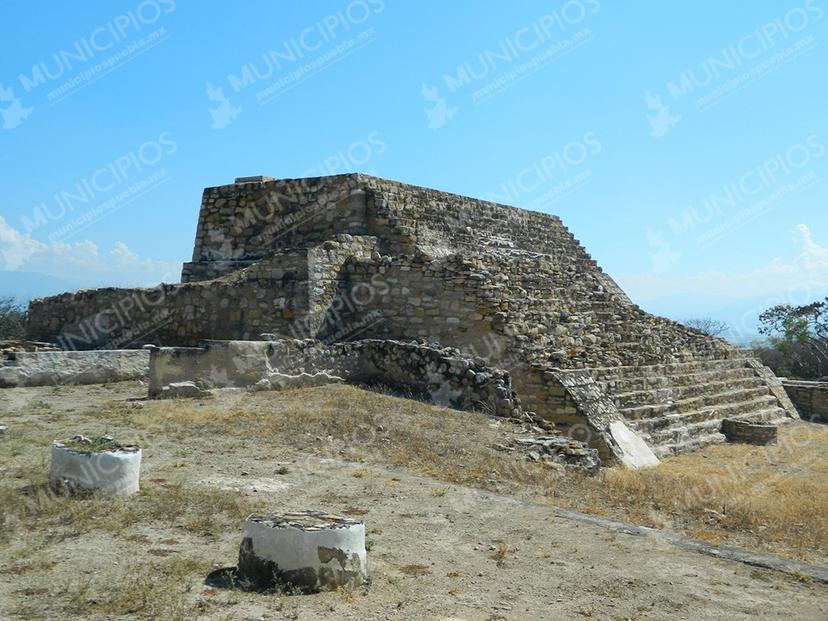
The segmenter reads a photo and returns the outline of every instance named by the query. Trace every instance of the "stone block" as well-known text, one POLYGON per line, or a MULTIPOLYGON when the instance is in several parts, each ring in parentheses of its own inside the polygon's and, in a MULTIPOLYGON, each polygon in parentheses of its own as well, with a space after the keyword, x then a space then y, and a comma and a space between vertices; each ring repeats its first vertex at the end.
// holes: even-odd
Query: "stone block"
POLYGON ((778 426, 771 424, 767 424, 755 423, 747 421, 730 419, 723 419, 721 426, 721 430, 728 441, 758 445, 762 445, 777 444, 778 426))

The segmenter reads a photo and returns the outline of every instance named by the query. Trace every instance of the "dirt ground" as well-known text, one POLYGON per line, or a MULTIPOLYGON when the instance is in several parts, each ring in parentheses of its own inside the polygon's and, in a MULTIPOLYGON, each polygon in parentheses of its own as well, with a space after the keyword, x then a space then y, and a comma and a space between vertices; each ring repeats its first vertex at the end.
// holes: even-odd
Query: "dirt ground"
POLYGON ((824 559, 825 429, 802 424, 786 428, 778 448, 722 446, 668 460, 649 474, 609 470, 596 479, 563 473, 492 448, 524 433, 521 428, 479 414, 453 411, 344 386, 271 393, 223 392, 209 399, 131 403, 125 398, 145 394, 145 387, 133 382, 98 386, 0 390, 0 421, 9 425, 9 438, 0 441, 0 619, 132 618, 187 619, 521 620, 526 619, 828 619, 828 587, 805 579, 683 550, 661 540, 626 535, 554 516, 551 505, 661 525, 682 532, 819 562, 824 559), (372 582, 366 590, 302 596, 248 593, 211 588, 203 583, 210 570, 235 564, 245 516, 252 512, 297 510, 319 508, 365 520, 372 582), (70 498, 52 494, 46 485, 50 441, 80 433, 105 433, 143 445, 142 491, 128 498, 70 498), (772 502, 760 500, 763 492, 817 512, 791 523, 772 502), (691 473, 709 486, 669 507, 664 498, 686 489, 691 473), (760 473, 756 489, 734 465, 760 473))

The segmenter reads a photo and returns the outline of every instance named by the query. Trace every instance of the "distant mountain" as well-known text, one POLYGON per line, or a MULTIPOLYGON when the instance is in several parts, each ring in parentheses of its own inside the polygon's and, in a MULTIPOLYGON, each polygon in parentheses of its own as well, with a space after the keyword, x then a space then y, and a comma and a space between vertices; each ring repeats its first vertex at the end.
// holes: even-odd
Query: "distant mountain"
POLYGON ((37 272, 11 271, 0 271, 0 296, 12 296, 22 303, 27 303, 30 299, 54 295, 68 291, 72 291, 82 288, 81 281, 74 281, 37 272))

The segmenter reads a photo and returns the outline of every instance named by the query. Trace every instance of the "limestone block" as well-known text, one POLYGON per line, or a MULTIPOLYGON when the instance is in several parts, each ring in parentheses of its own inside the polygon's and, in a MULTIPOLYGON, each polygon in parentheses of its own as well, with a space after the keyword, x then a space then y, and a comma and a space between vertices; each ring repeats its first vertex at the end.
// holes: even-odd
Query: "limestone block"
POLYGON ((612 421, 609 426, 610 434, 620 448, 621 452, 620 458, 622 463, 626 466, 630 468, 636 469, 655 466, 660 463, 658 459, 653 452, 641 438, 640 436, 631 430, 622 421, 612 421))
POLYGON ((721 426, 721 430, 729 442, 739 442, 758 445, 763 445, 776 444, 778 431, 778 426, 771 424, 763 424, 746 421, 731 419, 724 419, 721 426))
POLYGON ((75 436, 72 441, 61 442, 56 440, 52 445, 49 481, 54 487, 72 492, 94 492, 106 495, 129 495, 138 491, 142 452, 138 446, 125 446, 113 441, 105 444, 109 447, 103 450, 88 450, 83 447, 92 442, 82 436, 75 436))
POLYGON ((313 373, 302 372, 297 374, 289 374, 277 372, 270 373, 267 378, 256 384, 260 389, 266 385, 270 389, 280 390, 290 388, 300 388, 327 385, 333 383, 340 383, 344 382, 344 378, 334 375, 327 371, 321 371, 313 373))
POLYGON ((0 362, 0 387, 103 383, 110 381, 121 381, 141 378, 147 375, 149 368, 149 353, 139 350, 109 350, 105 351, 62 351, 14 352, 13 358, 0 362))
POLYGON ((368 577, 365 543, 365 528, 362 522, 318 511, 304 511, 295 513, 271 514, 266 516, 252 515, 247 518, 239 554, 238 578, 256 587, 263 588, 280 587, 289 591, 313 592, 359 586, 365 583, 368 577))
POLYGON ((180 382, 172 382, 162 387, 159 396, 161 398, 194 398, 203 397, 209 395, 209 391, 204 390, 191 381, 182 381, 180 382))

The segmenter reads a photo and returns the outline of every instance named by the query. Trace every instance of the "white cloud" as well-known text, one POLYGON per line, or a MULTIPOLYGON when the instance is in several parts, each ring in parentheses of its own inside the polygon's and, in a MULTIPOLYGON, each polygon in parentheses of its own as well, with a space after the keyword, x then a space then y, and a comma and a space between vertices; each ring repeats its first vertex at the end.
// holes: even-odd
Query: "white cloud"
POLYGON ((690 275, 669 277, 659 273, 631 274, 619 276, 618 282, 630 295, 633 300, 644 302, 677 295, 692 296, 711 296, 734 300, 799 292, 796 298, 801 298, 802 292, 812 291, 814 298, 824 293, 828 285, 828 249, 813 240, 811 232, 805 224, 799 224, 794 231, 796 244, 798 249, 794 256, 774 258, 767 264, 748 271, 730 272, 715 270, 690 275))
POLYGON ((33 255, 44 250, 46 246, 28 236, 25 236, 18 231, 7 224, 4 218, 0 215, 0 269, 5 270, 16 270, 22 265, 33 255))
POLYGON ((109 253, 101 253, 97 245, 88 240, 71 243, 53 242, 49 244, 38 241, 12 227, 0 215, 0 270, 36 272, 80 282, 89 287, 102 286, 149 286, 164 282, 177 282, 180 274, 181 263, 164 262, 140 257, 119 240, 109 253))

